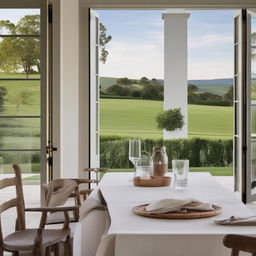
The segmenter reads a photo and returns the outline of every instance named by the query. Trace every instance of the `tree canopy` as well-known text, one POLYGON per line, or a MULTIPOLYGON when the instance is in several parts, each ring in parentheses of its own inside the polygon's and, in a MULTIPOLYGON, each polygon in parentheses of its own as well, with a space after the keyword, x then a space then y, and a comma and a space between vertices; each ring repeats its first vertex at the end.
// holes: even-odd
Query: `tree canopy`
MULTIPOLYGON (((4 72, 24 72, 27 77, 32 73, 36 72, 40 72, 40 42, 39 37, 4 37, 0 42, 0 69, 4 72)), ((27 15, 22 18, 16 23, 12 23, 11 21, 7 20, 0 20, 0 28, 4 29, 8 34, 17 35, 40 35, 40 15, 27 15)), ((100 32, 99 36, 100 46, 100 61, 104 63, 106 62, 109 53, 106 49, 106 45, 111 41, 112 37, 107 34, 107 30, 105 26, 100 23, 100 32)))
POLYGON ((100 53, 100 60, 102 63, 106 63, 109 52, 106 49, 106 45, 112 40, 112 36, 107 34, 107 29, 101 22, 100 25, 100 36, 99 34, 100 48, 101 52, 100 53))
MULTIPOLYGON (((40 43, 39 38, 35 37, 4 37, 0 43, 0 69, 5 72, 17 72, 22 70, 27 76, 34 71, 34 68, 37 67, 37 71, 40 72, 40 43)), ((0 20, 0 28, 4 28, 7 32, 13 35, 40 35, 40 15, 27 15, 19 20, 17 24, 12 23, 8 20, 0 20)))

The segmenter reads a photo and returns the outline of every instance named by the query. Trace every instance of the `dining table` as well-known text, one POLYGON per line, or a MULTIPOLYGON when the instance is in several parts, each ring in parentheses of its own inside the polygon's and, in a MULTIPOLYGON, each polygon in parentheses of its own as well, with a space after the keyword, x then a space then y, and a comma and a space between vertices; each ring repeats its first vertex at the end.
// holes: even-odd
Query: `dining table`
MULTIPOLYGON (((216 224, 214 220, 228 218, 232 216, 241 217, 248 217, 254 214, 233 192, 227 189, 220 184, 207 172, 190 172, 188 178, 188 184, 186 188, 177 190, 172 186, 160 187, 137 187, 132 184, 133 173, 116 172, 105 174, 98 186, 106 203, 111 221, 106 236, 115 236, 115 256, 221 256, 230 255, 230 249, 226 248, 222 243, 223 237, 227 234, 233 234, 256 235, 256 226, 242 226, 222 225, 216 224), (210 202, 222 208, 221 213, 217 216, 205 218, 191 219, 162 219, 145 217, 137 215, 132 211, 133 207, 163 199, 189 199, 187 198, 210 202)), ((245 252, 240 255, 248 255, 245 252)))

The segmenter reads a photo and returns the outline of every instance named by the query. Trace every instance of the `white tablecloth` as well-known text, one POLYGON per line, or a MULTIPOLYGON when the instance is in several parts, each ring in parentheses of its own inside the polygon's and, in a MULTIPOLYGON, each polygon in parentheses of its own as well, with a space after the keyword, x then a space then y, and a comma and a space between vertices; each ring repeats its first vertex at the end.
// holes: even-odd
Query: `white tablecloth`
POLYGON ((232 215, 246 217, 254 215, 249 209, 229 191, 216 182, 209 173, 190 173, 188 187, 186 190, 175 190, 171 187, 152 188, 134 187, 131 181, 132 177, 132 173, 107 173, 103 178, 99 186, 108 206, 111 222, 108 234, 116 234, 115 256, 213 256, 230 255, 230 250, 225 248, 222 244, 222 240, 225 234, 230 234, 230 233, 251 235, 256 234, 256 227, 251 226, 247 227, 227 226, 214 225, 213 218, 198 219, 190 220, 169 220, 148 218, 135 215, 131 210, 134 206, 165 198, 193 198, 204 201, 209 201, 222 207, 223 211, 217 218, 229 217, 232 215))

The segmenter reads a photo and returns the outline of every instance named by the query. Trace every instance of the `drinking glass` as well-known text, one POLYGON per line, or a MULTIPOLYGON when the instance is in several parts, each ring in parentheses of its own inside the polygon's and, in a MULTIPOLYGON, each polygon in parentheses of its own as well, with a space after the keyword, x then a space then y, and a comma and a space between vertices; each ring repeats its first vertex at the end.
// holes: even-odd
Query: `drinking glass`
POLYGON ((151 156, 146 152, 141 155, 141 156, 138 160, 136 166, 136 172, 135 176, 138 177, 140 177, 142 179, 150 179, 152 175, 153 169, 153 161, 151 156))
POLYGON ((129 140, 129 160, 133 163, 135 172, 136 174, 136 166, 137 162, 141 156, 141 141, 139 140, 129 140))
POLYGON ((172 160, 172 167, 174 178, 174 188, 177 189, 184 189, 187 185, 188 176, 189 168, 189 160, 172 160))

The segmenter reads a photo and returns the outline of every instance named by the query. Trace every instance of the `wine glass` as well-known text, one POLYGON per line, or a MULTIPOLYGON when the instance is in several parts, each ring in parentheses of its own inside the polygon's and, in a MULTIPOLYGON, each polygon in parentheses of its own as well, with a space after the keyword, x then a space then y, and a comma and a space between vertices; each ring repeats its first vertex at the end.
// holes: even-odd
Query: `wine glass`
POLYGON ((137 162, 141 156, 141 141, 139 140, 129 140, 129 160, 133 163, 135 171, 136 173, 136 166, 137 162))

